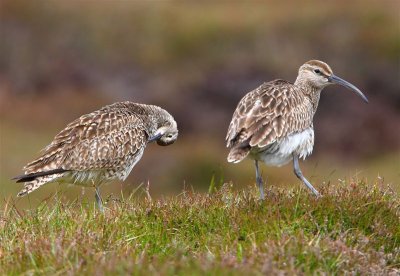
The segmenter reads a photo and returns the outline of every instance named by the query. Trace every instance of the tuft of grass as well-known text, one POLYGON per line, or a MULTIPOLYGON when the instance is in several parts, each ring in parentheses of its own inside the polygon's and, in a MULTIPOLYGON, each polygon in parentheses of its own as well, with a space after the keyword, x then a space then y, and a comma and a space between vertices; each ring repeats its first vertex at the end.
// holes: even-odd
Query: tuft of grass
POLYGON ((61 203, 55 198, 49 199, 33 210, 19 210, 9 201, 1 211, 0 224, 0 274, 47 274, 62 273, 109 274, 113 273, 179 275, 227 274, 231 275, 250 274, 258 275, 274 273, 303 274, 345 273, 366 274, 400 273, 400 204, 396 194, 378 184, 373 186, 361 182, 343 183, 323 188, 323 198, 317 199, 303 190, 283 190, 269 187, 265 202, 259 202, 256 188, 239 191, 232 191, 232 184, 226 183, 216 191, 214 179, 212 193, 202 194, 186 191, 175 197, 153 200, 146 189, 142 201, 135 197, 109 202, 104 214, 98 212, 94 205, 77 201, 66 204, 61 203))

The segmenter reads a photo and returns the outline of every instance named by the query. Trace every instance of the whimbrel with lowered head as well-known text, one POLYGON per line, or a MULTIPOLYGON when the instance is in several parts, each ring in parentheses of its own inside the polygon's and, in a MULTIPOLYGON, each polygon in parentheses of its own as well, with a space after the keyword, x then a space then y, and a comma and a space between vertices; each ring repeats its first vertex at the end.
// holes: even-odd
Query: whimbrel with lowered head
POLYGON ((177 139, 178 133, 177 125, 173 117, 166 111, 158 106, 141 104, 129 102, 122 102, 109 105, 91 113, 82 116, 71 123, 57 135, 51 143, 43 149, 41 156, 24 167, 24 174, 14 178, 19 182, 24 182, 24 188, 17 195, 22 196, 30 193, 46 183, 55 182, 63 182, 86 186, 95 187, 96 193, 95 197, 100 210, 103 210, 99 187, 103 183, 115 180, 125 180, 135 165, 141 158, 144 150, 148 143, 154 141, 163 146, 171 144, 177 139))
POLYGON ((302 65, 299 69, 297 79, 293 84, 284 80, 275 80, 263 84, 243 97, 239 103, 233 115, 226 137, 227 145, 230 149, 228 157, 229 162, 237 163, 248 157, 254 160, 256 172, 256 180, 261 199, 264 199, 263 182, 259 171, 258 162, 261 161, 270 166, 281 166, 293 160, 294 174, 317 196, 321 195, 303 175, 299 166, 299 158, 305 158, 310 155, 313 149, 314 141, 313 118, 318 106, 321 91, 330 84, 339 84, 355 92, 366 102, 368 101, 364 94, 356 87, 350 83, 334 75, 331 69, 326 63, 316 60, 311 60, 302 65))

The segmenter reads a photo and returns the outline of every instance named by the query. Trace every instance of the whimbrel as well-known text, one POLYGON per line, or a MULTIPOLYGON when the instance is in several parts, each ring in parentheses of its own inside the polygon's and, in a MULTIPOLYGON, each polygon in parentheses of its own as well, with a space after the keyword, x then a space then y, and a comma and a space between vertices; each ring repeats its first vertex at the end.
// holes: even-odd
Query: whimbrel
POLYGON ((321 195, 303 175, 299 166, 299 158, 305 158, 310 155, 313 149, 314 141, 313 118, 318 106, 321 91, 330 84, 339 84, 355 92, 366 102, 368 101, 364 94, 356 87, 350 83, 334 75, 331 69, 326 63, 316 60, 311 60, 302 65, 299 69, 297 79, 293 84, 284 80, 275 80, 263 84, 243 97, 239 103, 234 113, 226 137, 227 145, 230 149, 227 161, 237 163, 248 157, 254 160, 256 172, 256 180, 261 199, 264 199, 263 182, 259 171, 258 162, 261 161, 270 166, 281 166, 293 160, 294 174, 317 196, 321 195))
POLYGON ((125 180, 135 165, 141 158, 147 143, 154 141, 163 146, 174 143, 178 135, 177 125, 173 117, 166 111, 158 106, 141 104, 129 102, 121 102, 109 105, 91 113, 82 116, 68 125, 60 132, 48 146, 44 148, 41 156, 24 167, 24 174, 14 178, 19 182, 24 182, 24 188, 17 195, 22 196, 30 193, 46 183, 55 182, 62 182, 94 187, 96 192, 95 197, 100 210, 103 210, 101 197, 99 191, 99 185, 114 180, 125 180))

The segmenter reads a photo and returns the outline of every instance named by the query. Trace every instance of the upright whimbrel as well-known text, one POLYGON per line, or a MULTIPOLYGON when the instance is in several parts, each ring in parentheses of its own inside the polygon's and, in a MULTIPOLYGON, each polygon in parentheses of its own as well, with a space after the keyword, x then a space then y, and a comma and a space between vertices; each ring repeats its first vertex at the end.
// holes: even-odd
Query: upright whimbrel
POLYGON ((102 108, 89 114, 84 115, 71 123, 59 133, 49 145, 44 148, 41 156, 24 167, 24 174, 14 178, 19 182, 24 182, 24 188, 17 195, 22 196, 30 193, 46 183, 55 182, 62 182, 95 187, 96 193, 96 199, 98 206, 102 210, 102 201, 99 191, 99 185, 114 180, 125 180, 135 165, 141 158, 146 145, 150 142, 154 141, 163 146, 174 143, 178 135, 177 125, 173 117, 166 111, 158 106, 141 104, 129 102, 120 102, 102 108))
POLYGON ((255 161, 256 179, 260 194, 260 198, 264 200, 263 182, 259 171, 258 160, 268 165, 275 166, 281 166, 293 159, 294 173, 316 196, 321 195, 303 175, 299 166, 299 158, 305 159, 313 150, 314 141, 313 118, 318 106, 321 90, 331 84, 339 84, 355 92, 366 102, 368 101, 364 94, 356 87, 350 83, 334 75, 331 69, 326 63, 316 60, 311 60, 302 65, 299 69, 297 79, 293 84, 284 80, 275 80, 263 84, 243 97, 239 103, 233 115, 226 137, 227 145, 230 149, 228 157, 229 162, 237 163, 243 160, 247 156, 255 161))

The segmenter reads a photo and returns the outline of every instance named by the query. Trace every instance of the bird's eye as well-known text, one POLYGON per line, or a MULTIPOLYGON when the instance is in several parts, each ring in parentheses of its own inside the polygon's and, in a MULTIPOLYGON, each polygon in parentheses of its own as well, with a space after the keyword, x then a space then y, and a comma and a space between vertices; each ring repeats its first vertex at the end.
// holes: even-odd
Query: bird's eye
POLYGON ((315 69, 314 72, 319 75, 323 74, 322 73, 319 69, 315 69))
POLYGON ((168 134, 167 137, 168 138, 172 138, 174 136, 172 134, 168 134))

